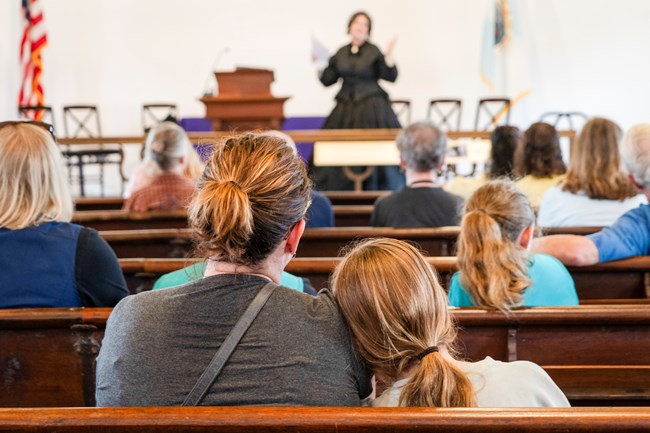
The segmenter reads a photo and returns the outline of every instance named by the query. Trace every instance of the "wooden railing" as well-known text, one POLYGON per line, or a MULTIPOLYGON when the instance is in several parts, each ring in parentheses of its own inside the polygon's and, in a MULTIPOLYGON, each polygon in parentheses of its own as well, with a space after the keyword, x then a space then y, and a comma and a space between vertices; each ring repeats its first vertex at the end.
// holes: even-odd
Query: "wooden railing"
POLYGON ((650 423, 650 411, 643 408, 539 408, 535 409, 425 408, 270 407, 156 407, 142 408, 0 409, 0 431, 39 433, 99 432, 106 433, 126 433, 147 432, 170 433, 205 433, 209 432, 232 433, 406 433, 434 432, 439 433, 555 433, 562 432, 585 433, 627 433, 647 431, 650 423))

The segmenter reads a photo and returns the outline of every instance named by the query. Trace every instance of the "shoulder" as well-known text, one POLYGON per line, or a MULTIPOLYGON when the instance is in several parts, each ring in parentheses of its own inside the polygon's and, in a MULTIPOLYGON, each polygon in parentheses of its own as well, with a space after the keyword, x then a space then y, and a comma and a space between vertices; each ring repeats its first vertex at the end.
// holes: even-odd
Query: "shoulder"
POLYGON ((528 361, 500 362, 489 358, 463 367, 474 387, 479 407, 562 407, 569 406, 568 401, 562 392, 544 370, 536 364, 528 361))

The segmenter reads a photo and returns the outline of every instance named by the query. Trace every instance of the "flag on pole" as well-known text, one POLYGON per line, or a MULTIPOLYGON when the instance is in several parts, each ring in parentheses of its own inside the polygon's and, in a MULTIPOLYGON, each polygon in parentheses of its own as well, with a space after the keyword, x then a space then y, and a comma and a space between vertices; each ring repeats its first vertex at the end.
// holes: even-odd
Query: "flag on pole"
POLYGON ((512 107, 530 94, 530 58, 531 47, 527 40, 523 27, 521 12, 518 0, 494 0, 491 4, 484 23, 481 52, 480 71, 481 79, 491 94, 510 97, 512 107))
MULTIPOLYGON (((22 71, 22 80, 18 98, 18 106, 33 105, 44 105, 44 94, 41 82, 42 68, 42 63, 41 54, 42 50, 47 44, 47 35, 43 20, 43 14, 40 0, 22 0, 22 4, 23 32, 20 45, 20 63, 22 71)), ((33 114, 39 121, 43 114, 41 111, 33 114)))

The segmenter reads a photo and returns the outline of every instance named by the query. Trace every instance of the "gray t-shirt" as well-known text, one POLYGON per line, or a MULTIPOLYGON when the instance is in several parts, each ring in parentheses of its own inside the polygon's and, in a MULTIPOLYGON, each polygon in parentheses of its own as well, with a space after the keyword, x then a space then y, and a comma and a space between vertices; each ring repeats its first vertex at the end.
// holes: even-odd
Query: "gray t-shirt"
MULTIPOLYGON (((255 275, 213 275, 185 285, 161 291, 147 292, 125 298, 115 308, 108 320, 102 348, 97 361, 97 378, 96 397, 98 406, 160 406, 181 404, 237 321, 267 280, 255 275)), ((347 329, 329 292, 314 297, 280 286, 274 292, 239 344, 201 405, 297 405, 356 406, 371 392, 369 373, 354 354, 347 329)))

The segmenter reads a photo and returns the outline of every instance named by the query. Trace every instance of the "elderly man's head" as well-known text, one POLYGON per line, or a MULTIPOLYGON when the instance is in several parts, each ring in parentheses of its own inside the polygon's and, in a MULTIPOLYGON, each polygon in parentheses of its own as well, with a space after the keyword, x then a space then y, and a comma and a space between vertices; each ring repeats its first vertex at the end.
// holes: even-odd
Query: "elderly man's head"
POLYGON ((623 163, 628 173, 632 176, 635 183, 647 190, 650 190, 650 123, 642 123, 634 126, 626 132, 621 141, 621 154, 623 163))
POLYGON ((438 129, 433 123, 426 121, 420 121, 412 124, 400 132, 397 138, 397 145, 402 162, 406 168, 418 172, 427 172, 439 169, 444 161, 447 145, 447 139, 446 134, 438 129))

